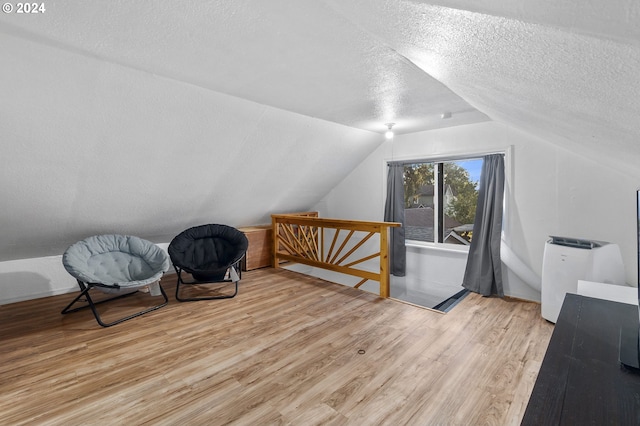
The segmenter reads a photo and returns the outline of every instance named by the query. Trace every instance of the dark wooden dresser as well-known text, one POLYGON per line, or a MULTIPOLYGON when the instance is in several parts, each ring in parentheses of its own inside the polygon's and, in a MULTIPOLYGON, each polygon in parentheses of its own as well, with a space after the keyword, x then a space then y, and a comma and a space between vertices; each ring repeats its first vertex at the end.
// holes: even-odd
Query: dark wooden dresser
POLYGON ((638 316, 638 306, 568 294, 567 293, 521 425, 640 425, 640 375, 624 370, 618 362, 620 328, 625 322, 638 316))

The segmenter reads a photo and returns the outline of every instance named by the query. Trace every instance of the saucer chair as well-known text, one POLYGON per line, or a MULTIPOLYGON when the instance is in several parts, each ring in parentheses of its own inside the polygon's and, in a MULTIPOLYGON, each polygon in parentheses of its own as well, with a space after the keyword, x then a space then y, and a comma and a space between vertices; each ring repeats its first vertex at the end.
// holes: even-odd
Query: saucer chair
POLYGON ((245 235, 235 228, 226 225, 214 224, 207 224, 193 227, 181 232, 169 243, 168 252, 177 274, 176 299, 180 301, 190 301, 232 298, 238 294, 238 286, 241 276, 240 262, 245 255, 248 247, 248 241, 245 235), (197 288, 203 291, 196 291, 196 296, 181 296, 181 287, 189 286, 193 289, 197 288), (228 285, 219 283, 232 283, 236 286, 233 293, 220 294, 219 290, 228 285), (203 289, 199 285, 213 284, 216 288, 203 289), (184 275, 190 274, 192 279, 185 281, 184 275))
POLYGON ((112 234, 89 237, 70 246, 63 255, 62 262, 65 268, 77 281, 81 292, 61 313, 66 314, 90 307, 99 325, 108 327, 139 316, 164 306, 168 303, 168 298, 159 281, 162 276, 170 267, 169 259, 166 253, 155 244, 137 237, 112 234), (151 296, 162 296, 163 301, 156 305, 108 323, 103 321, 97 309, 96 305, 131 295, 146 288, 151 296), (105 299, 94 301, 92 290, 113 295, 105 299), (86 301, 86 305, 70 309, 79 300, 86 301))

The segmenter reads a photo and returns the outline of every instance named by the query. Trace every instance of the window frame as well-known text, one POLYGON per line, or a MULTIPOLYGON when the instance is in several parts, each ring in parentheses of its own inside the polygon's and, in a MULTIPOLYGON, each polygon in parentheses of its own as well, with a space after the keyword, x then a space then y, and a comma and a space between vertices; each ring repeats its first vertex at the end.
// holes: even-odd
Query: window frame
MULTIPOLYGON (((442 163, 457 161, 462 161, 476 159, 480 159, 487 155, 496 154, 504 155, 505 163, 505 190, 504 203, 503 226, 503 233, 507 228, 507 221, 508 217, 507 210, 508 201, 507 196, 508 192, 507 188, 510 187, 511 163, 511 159, 512 145, 502 149, 498 149, 490 151, 480 151, 476 152, 472 151, 456 154, 427 156, 429 157, 412 156, 397 158, 385 159, 383 162, 383 205, 386 198, 386 184, 388 165, 392 163, 419 164, 418 163, 442 163)), ((456 253, 467 253, 470 246, 441 242, 430 242, 418 240, 405 239, 405 247, 421 249, 434 250, 456 253)), ((433 227, 440 226, 439 223, 443 221, 439 217, 433 227)), ((440 197, 437 197, 436 203, 440 203, 440 197)), ((438 208, 440 206, 434 206, 434 211, 438 208)), ((434 212, 435 217, 439 216, 434 212)))

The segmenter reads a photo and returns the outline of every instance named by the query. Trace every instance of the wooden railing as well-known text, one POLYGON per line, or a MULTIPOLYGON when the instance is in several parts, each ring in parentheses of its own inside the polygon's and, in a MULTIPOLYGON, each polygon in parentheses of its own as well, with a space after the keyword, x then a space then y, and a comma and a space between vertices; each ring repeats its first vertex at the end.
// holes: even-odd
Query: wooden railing
POLYGON ((379 281, 380 286, 380 297, 390 297, 389 282, 389 263, 388 228, 401 226, 401 223, 360 221, 318 218, 316 212, 305 212, 303 213, 272 215, 273 237, 273 267, 279 267, 282 261, 291 261, 363 278, 355 285, 356 289, 369 280, 379 281), (379 257, 379 273, 356 268, 359 264, 379 257), (360 253, 369 247, 364 244, 375 235, 379 235, 379 250, 364 255, 360 253))

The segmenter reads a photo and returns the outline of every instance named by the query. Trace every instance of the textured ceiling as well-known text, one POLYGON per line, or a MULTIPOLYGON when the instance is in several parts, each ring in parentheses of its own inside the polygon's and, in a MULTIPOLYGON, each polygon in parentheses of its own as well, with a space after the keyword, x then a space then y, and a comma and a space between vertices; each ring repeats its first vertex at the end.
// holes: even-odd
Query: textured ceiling
POLYGON ((636 1, 524 1, 499 2, 495 1, 378 1, 353 0, 348 2, 332 1, 334 9, 380 39, 490 118, 573 150, 590 153, 601 159, 602 145, 607 146, 606 159, 627 163, 632 170, 640 159, 640 78, 640 3, 636 1))
POLYGON ((334 10, 332 6, 318 0, 278 1, 243 0, 200 2, 134 2, 123 0, 96 2, 66 0, 46 2, 48 11, 40 16, 19 17, 15 14, 1 16, 5 32, 148 72, 290 111, 362 129, 383 132, 385 123, 395 122, 397 132, 403 133, 488 120, 486 116, 476 110, 440 82, 430 76, 385 42, 334 10), (449 120, 440 118, 445 111, 453 114, 449 120))
POLYGON ((11 13, 0 16, 1 31, 147 72, 290 111, 362 129, 382 132, 386 122, 395 122, 398 134, 488 120, 500 121, 547 139, 564 139, 570 145, 610 143, 621 150, 640 135, 640 82, 636 76, 640 63, 640 2, 633 0, 542 0, 538 1, 454 0, 415 1, 401 0, 239 0, 179 3, 158 0, 154 2, 54 0, 46 2, 47 11, 44 15, 20 16, 11 13), (441 119, 442 113, 452 112, 451 119, 441 119))

